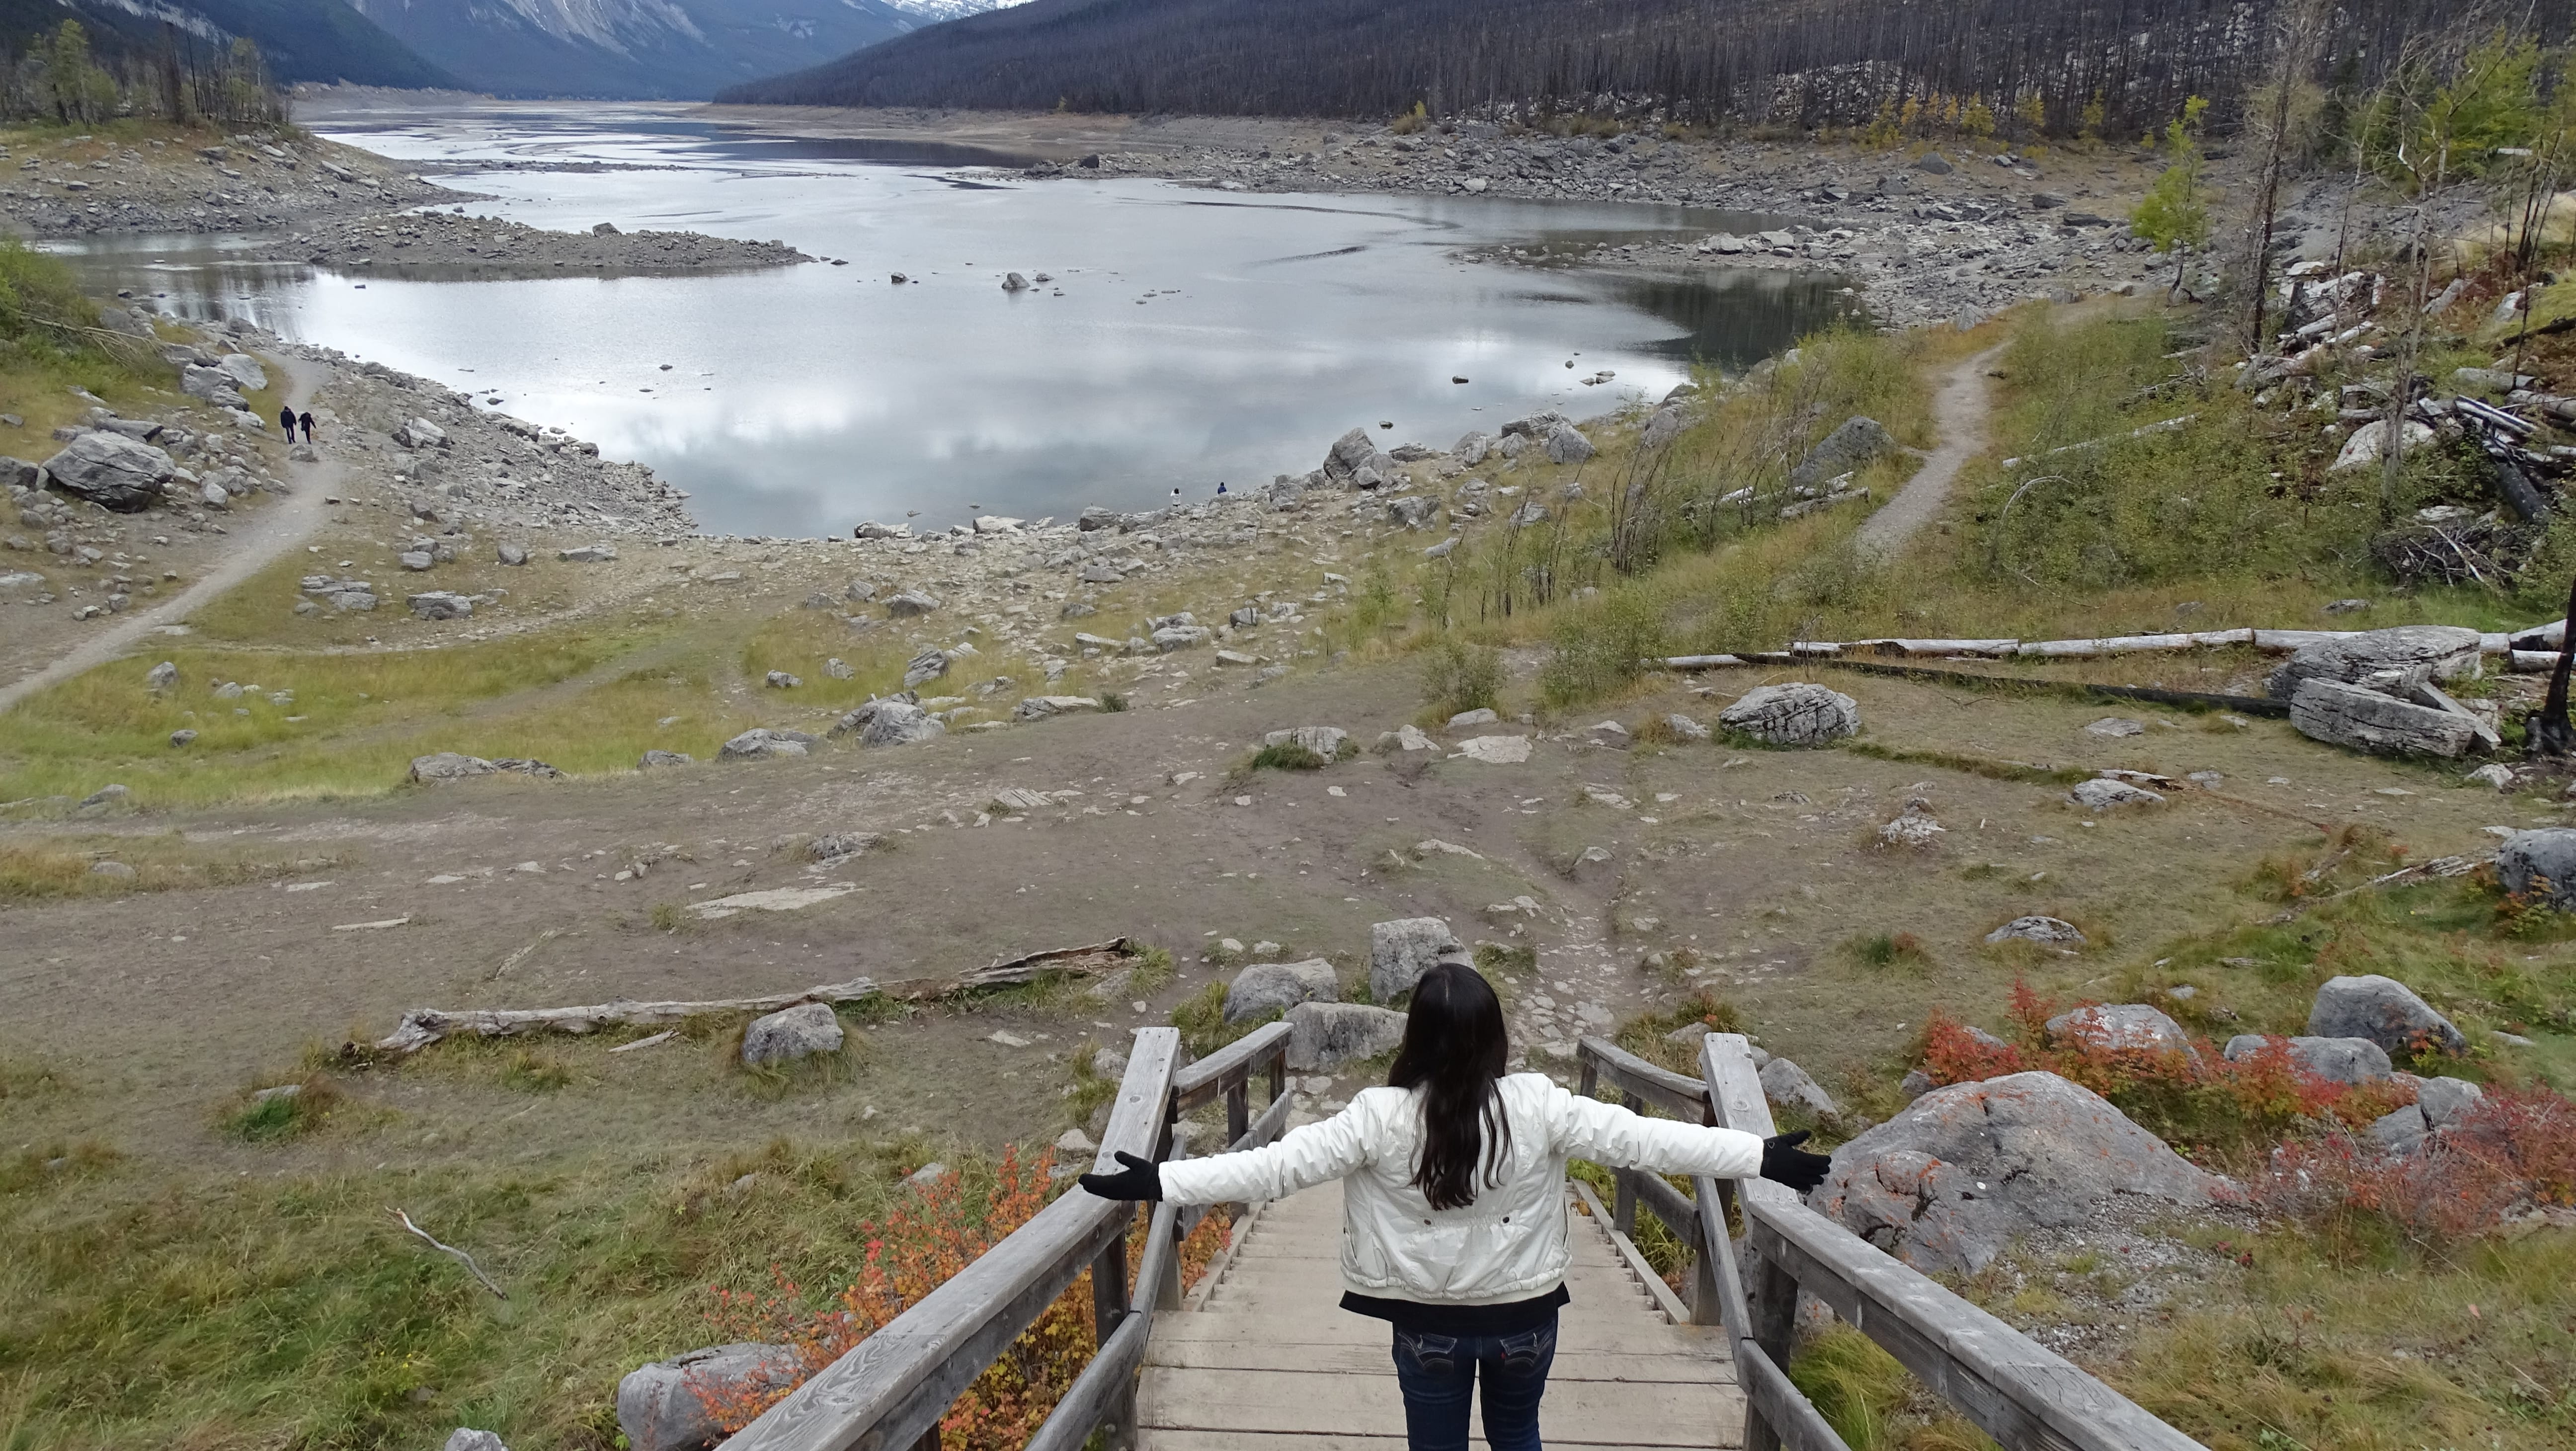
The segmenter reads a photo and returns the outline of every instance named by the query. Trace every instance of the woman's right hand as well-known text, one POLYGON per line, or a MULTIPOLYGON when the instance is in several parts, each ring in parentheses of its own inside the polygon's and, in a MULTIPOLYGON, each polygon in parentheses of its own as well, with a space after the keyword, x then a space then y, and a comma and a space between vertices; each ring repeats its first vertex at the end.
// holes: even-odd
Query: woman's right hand
POLYGON ((1097 1196, 1114 1200, 1159 1202, 1163 1197, 1158 1168, 1154 1163, 1124 1151, 1119 1151, 1114 1155, 1123 1168, 1116 1174, 1082 1174, 1078 1181, 1083 1189, 1097 1196))
POLYGON ((1829 1156, 1807 1152, 1797 1147, 1810 1137, 1810 1131, 1802 1130, 1787 1134, 1765 1138, 1760 1176, 1782 1184, 1802 1194, 1814 1189, 1824 1179, 1833 1164, 1829 1156))

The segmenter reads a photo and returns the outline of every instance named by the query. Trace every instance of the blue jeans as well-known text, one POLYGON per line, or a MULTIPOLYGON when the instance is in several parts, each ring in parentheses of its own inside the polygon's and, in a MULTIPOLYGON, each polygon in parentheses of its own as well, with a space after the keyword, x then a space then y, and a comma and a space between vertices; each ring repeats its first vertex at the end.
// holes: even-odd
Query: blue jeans
POLYGON ((1404 1401, 1410 1451, 1465 1451, 1469 1443, 1469 1407, 1479 1369, 1483 1377, 1483 1424, 1490 1451, 1541 1451, 1538 1412, 1556 1347, 1558 1322, 1552 1314, 1546 1323, 1532 1330, 1501 1336, 1451 1336, 1395 1330, 1392 1356, 1404 1401))

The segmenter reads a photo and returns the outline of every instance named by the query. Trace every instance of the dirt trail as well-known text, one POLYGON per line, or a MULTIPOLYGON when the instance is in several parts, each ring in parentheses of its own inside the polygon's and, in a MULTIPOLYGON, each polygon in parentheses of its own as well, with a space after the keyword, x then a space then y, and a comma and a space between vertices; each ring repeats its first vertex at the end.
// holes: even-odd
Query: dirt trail
POLYGON ((1934 415, 1941 439, 1922 467, 1886 505, 1866 520, 1856 534, 1857 546, 1866 553, 1890 555, 1899 551, 1916 532, 1938 515, 1963 465, 1987 448, 1986 424, 1991 410, 1985 375, 2004 347, 2000 344, 1955 365, 1934 397, 1934 415))
MULTIPOLYGON (((325 494, 341 477, 342 464, 328 457, 314 464, 287 463, 283 468, 293 491, 277 505, 247 516, 228 558, 172 598, 150 608, 129 613, 40 670, 0 687, 0 715, 34 694, 124 654, 159 628, 177 623, 277 560, 308 539, 323 516, 325 494)), ((309 407, 313 391, 329 376, 326 367, 308 361, 261 354, 266 365, 280 369, 287 379, 286 402, 301 412, 309 407)))

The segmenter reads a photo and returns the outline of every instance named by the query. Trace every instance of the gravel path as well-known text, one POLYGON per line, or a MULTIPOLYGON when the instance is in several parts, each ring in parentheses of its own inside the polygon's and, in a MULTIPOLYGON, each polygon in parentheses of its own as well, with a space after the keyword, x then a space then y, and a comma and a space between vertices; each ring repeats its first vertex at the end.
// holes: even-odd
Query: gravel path
POLYGON ((1895 553, 1941 510, 1962 467, 1987 447, 1986 426, 1991 409, 1986 374, 2004 348, 2000 344, 1954 366, 1934 398, 1934 413, 1941 440, 1912 479, 1884 506, 1863 523, 1855 538, 1861 551, 1882 555, 1895 553))

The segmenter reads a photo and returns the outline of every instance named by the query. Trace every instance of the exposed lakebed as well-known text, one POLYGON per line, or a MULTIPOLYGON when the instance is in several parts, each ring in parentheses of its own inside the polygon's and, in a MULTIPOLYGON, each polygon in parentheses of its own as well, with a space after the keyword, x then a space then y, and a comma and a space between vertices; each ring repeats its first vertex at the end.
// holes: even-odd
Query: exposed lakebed
POLYGON ((1313 468, 1330 439, 1354 426, 1435 446, 1541 406, 1586 415, 1664 392, 1699 359, 1733 368, 1779 348, 1850 305, 1835 280, 1710 269, 1652 275, 1481 267, 1456 255, 1470 247, 1572 250, 1610 239, 1663 240, 1779 224, 1776 217, 1675 207, 1453 197, 1238 194, 1145 179, 1032 180, 956 147, 911 158, 888 149, 718 131, 671 107, 492 107, 301 116, 322 135, 441 170, 470 213, 582 233, 599 224, 780 242, 828 262, 699 276, 467 280, 406 274, 391 246, 367 265, 256 261, 293 253, 274 236, 116 237, 70 243, 97 285, 132 288, 182 317, 234 317, 448 383, 527 420, 561 426, 688 489, 702 528, 779 536, 839 532, 866 516, 940 527, 978 513, 1070 516, 1088 502, 1137 509, 1313 468), (1000 284, 1012 272, 1049 279, 1016 293, 1000 284))

